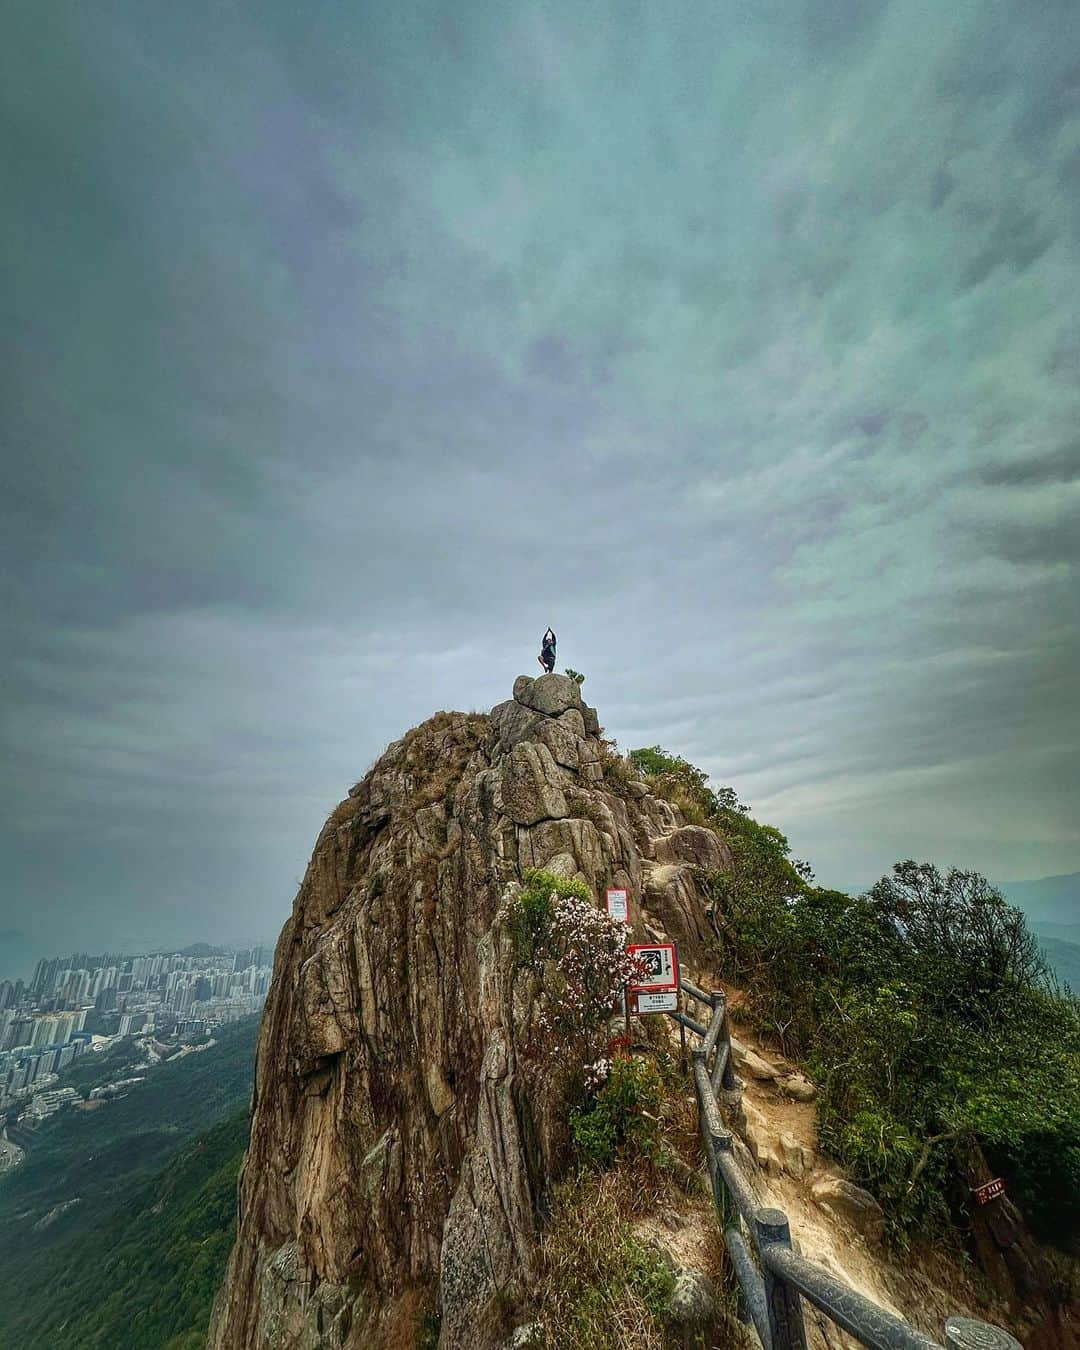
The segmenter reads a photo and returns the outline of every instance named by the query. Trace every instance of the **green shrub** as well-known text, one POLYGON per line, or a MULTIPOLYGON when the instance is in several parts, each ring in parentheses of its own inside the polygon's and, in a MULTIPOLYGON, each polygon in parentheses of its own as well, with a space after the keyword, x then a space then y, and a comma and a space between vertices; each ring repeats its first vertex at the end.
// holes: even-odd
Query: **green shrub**
POLYGON ((580 687, 585 681, 585 675, 571 668, 565 668, 565 675, 574 681, 580 687))
POLYGON ((576 879, 563 877, 541 869, 530 869, 524 874, 522 887, 510 905, 507 916, 507 927, 513 939, 517 963, 522 967, 535 964, 539 958, 541 950, 550 933, 557 899, 572 897, 587 901, 591 898, 588 886, 576 879))
POLYGON ((892 1237, 902 1241, 909 1231, 934 1231, 950 1217, 963 1224, 969 1202, 962 1160, 973 1142, 1001 1172, 1038 1234, 1050 1241, 1075 1240, 1075 1211, 1080 1202, 1080 1004, 1055 993, 1023 918, 979 875, 905 861, 860 898, 798 884, 784 873, 780 847, 763 835, 751 844, 758 850, 757 893, 726 873, 711 880, 723 966, 744 989, 747 1008, 759 1027, 775 1035, 787 1053, 806 1060, 820 1088, 819 1133, 824 1147, 882 1200, 892 1237))
POLYGON ((964 1227, 970 1202, 965 1164, 975 1145, 1002 1175, 1039 1236, 1058 1245, 1078 1242, 1075 1216, 1080 1205, 1080 1002, 1057 992, 1022 916, 979 874, 902 861, 863 897, 815 887, 809 866, 792 858, 783 833, 752 819, 730 788, 713 790, 701 770, 656 746, 632 752, 632 764, 656 792, 677 803, 690 821, 701 812, 731 850, 734 866, 706 879, 719 963, 725 976, 743 989, 745 1012, 789 1054, 805 1061, 818 1082, 820 1142, 882 1200, 893 1237, 903 1242, 911 1231, 937 1231, 949 1219, 964 1227))
POLYGON ((597 907, 586 884, 545 871, 531 870, 525 874, 523 887, 509 898, 502 919, 513 939, 517 964, 540 975, 540 1003, 529 1041, 529 1054, 551 1067, 572 1077, 604 1051, 610 1039, 609 1025, 621 993, 632 978, 641 977, 640 961, 627 950, 627 927, 597 907))
POLYGON ((664 1091, 662 1076, 650 1059, 620 1055, 611 1062, 607 1079, 586 1105, 571 1112, 571 1130, 579 1158, 588 1165, 602 1168, 611 1166, 618 1156, 644 1156, 657 1160, 661 1153, 659 1113, 664 1091))
POLYGON ((634 1238, 628 1238, 623 1242, 622 1252, 626 1285, 640 1299, 655 1322, 664 1322, 675 1283, 674 1273, 664 1260, 658 1250, 634 1238))
MULTIPOLYGON (((708 786, 707 775, 683 758, 669 753, 657 745, 631 751, 629 757, 635 769, 650 785, 657 794, 676 800, 686 811, 686 804, 694 807, 703 820, 716 814, 721 808, 722 798, 708 786)), ((730 793, 730 804, 735 805, 734 793, 730 793)))

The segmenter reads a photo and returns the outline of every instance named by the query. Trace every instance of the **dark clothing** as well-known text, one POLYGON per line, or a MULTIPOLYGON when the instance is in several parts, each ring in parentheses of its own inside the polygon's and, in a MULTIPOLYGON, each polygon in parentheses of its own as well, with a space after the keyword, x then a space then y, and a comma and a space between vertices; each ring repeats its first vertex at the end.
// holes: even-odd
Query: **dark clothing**
POLYGON ((553 673, 556 657, 556 637, 553 631, 549 629, 544 635, 542 642, 542 649, 540 657, 540 662, 547 673, 553 673))

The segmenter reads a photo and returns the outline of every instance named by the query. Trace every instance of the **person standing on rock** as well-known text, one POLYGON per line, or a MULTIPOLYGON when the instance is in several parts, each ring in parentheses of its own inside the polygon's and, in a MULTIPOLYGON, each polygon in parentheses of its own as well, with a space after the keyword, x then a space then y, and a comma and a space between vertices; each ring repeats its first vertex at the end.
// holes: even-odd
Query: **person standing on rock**
POLYGON ((537 659, 547 674, 554 671, 556 656, 556 636, 553 630, 549 627, 543 636, 541 653, 537 659))

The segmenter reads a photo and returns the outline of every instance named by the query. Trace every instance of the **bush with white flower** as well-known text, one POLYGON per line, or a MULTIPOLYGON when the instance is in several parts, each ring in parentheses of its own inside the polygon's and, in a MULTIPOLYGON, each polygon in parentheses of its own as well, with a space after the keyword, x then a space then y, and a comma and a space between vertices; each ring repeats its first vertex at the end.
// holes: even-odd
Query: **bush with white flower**
POLYGON ((544 1005, 537 1023, 544 1058, 571 1056, 573 1066, 593 1065, 606 1050, 610 1039, 608 1027, 627 982, 643 977, 641 961, 626 950, 629 927, 596 907, 584 883, 535 868, 525 874, 523 887, 509 899, 502 918, 514 939, 518 965, 541 973, 544 1005))

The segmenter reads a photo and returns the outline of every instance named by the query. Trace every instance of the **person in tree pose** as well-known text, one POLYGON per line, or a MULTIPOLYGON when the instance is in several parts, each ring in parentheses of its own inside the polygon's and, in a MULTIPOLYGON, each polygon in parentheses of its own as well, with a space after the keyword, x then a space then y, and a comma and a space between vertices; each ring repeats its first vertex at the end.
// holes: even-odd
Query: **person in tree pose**
POLYGON ((543 667, 546 673, 553 673, 556 657, 556 636, 553 630, 549 627, 544 634, 542 641, 542 648, 538 660, 543 667))

